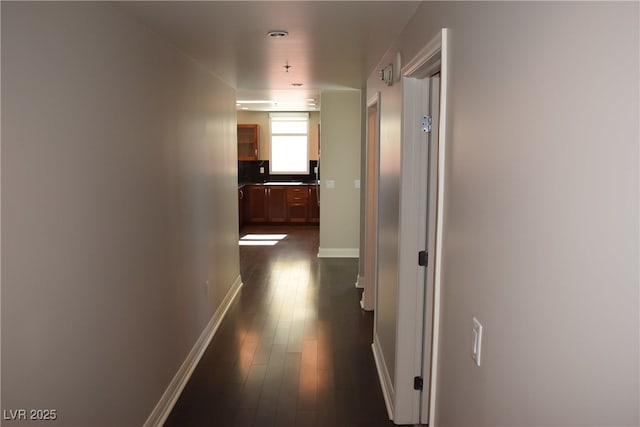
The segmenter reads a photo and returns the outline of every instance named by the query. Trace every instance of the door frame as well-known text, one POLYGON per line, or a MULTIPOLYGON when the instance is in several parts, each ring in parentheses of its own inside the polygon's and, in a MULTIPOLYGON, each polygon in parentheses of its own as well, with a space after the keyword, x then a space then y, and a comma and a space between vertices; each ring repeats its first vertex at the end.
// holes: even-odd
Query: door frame
POLYGON ((442 255, 445 182, 448 64, 448 41, 451 35, 447 29, 442 29, 440 33, 421 49, 402 69, 402 171, 400 189, 400 207, 398 301, 397 312, 394 409, 394 423, 401 424, 435 423, 435 415, 436 381, 437 373, 441 284, 443 259, 442 255), (431 165, 436 167, 434 174, 436 181, 431 187, 435 194, 435 206, 430 215, 427 211, 427 173, 425 163, 429 147, 420 126, 422 117, 429 108, 431 76, 440 71, 440 97, 438 115, 431 113, 434 118, 431 144, 436 143, 435 156, 431 165), (428 250, 429 263, 427 268, 418 266, 418 254, 420 250, 428 250), (413 379, 417 376, 423 377, 423 392, 413 390, 413 379), (430 245, 426 240, 427 228, 431 229, 430 245))
POLYGON ((377 92, 367 100, 366 109, 366 164, 365 189, 365 213, 364 217, 365 227, 364 268, 364 289, 360 303, 363 310, 372 311, 376 307, 377 291, 377 273, 378 259, 377 255, 378 239, 378 202, 380 134, 380 92, 377 92), (370 111, 375 108, 374 141, 370 140, 372 130, 369 121, 370 111))

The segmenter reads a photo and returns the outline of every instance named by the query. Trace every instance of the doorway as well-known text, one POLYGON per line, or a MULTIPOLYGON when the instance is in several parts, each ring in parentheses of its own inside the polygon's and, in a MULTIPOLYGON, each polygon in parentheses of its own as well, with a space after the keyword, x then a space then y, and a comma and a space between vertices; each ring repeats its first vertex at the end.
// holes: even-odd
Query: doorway
POLYGON ((445 28, 433 41, 425 46, 402 70, 402 170, 400 188, 400 210, 398 299, 393 414, 395 424, 432 424, 434 420, 432 410, 435 399, 440 283, 442 256, 442 224, 444 200, 445 136, 447 67, 446 63, 447 32, 445 28))
POLYGON ((378 196, 379 150, 380 94, 378 93, 367 101, 367 125, 366 148, 366 180, 365 184, 366 192, 365 200, 366 206, 365 223, 364 274, 364 289, 361 302, 362 310, 372 311, 375 306, 378 254, 377 256, 378 234, 378 196))

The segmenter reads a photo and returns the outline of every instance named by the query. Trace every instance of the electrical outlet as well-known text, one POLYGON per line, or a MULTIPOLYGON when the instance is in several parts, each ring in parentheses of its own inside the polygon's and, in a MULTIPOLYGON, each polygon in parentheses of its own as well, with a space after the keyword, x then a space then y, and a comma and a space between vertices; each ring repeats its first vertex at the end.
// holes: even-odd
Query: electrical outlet
POLYGON ((326 188, 331 189, 335 188, 335 180, 326 180, 326 188))
POLYGON ((481 362, 482 338, 483 331, 483 327, 477 319, 473 316, 473 328, 472 337, 473 341, 472 346, 472 357, 478 367, 480 366, 481 362))
POLYGON ((264 174, 264 167, 260 167, 259 169, 259 173, 262 174, 264 174))

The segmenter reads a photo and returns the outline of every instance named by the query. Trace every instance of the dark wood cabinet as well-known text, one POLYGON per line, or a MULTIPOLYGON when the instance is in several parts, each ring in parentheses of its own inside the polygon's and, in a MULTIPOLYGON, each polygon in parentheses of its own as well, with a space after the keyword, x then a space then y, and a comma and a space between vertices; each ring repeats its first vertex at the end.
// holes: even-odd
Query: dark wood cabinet
POLYGON ((241 229, 244 224, 244 206, 245 200, 244 193, 245 189, 244 188, 240 188, 239 190, 238 188, 238 211, 239 229, 240 227, 241 229))
POLYGON ((299 222, 303 223, 307 222, 309 207, 308 203, 309 199, 309 194, 307 185, 302 187, 287 188, 287 215, 289 222, 299 222))
POLYGON ((319 189, 314 185, 312 186, 308 186, 308 191, 309 195, 308 202, 309 207, 308 212, 308 223, 320 223, 320 208, 318 198, 318 193, 317 193, 319 189))
POLYGON ((269 186, 268 189, 269 221, 275 223, 282 222, 286 222, 287 220, 286 202, 287 188, 278 186, 269 186))
POLYGON ((259 148, 259 128, 257 124, 237 124, 237 144, 238 160, 258 160, 259 148))
POLYGON ((244 187, 244 194, 247 198, 246 205, 246 210, 245 214, 246 222, 251 223, 263 223, 269 221, 268 208, 267 187, 260 185, 249 185, 244 187))
POLYGON ((239 192, 240 227, 244 224, 275 223, 302 223, 319 224, 319 208, 316 198, 316 185, 286 186, 245 185, 239 192))

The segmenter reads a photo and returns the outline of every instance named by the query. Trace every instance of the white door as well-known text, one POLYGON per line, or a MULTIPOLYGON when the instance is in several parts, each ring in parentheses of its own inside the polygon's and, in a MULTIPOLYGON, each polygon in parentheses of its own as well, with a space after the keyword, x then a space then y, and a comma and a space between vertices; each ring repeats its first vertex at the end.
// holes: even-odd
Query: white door
POLYGON ((422 344, 421 359, 422 363, 421 370, 421 375, 425 384, 420 401, 420 424, 427 424, 429 417, 429 391, 432 347, 434 278, 435 274, 434 263, 436 240, 437 193, 438 165, 438 142, 440 98, 440 76, 439 71, 422 84, 429 84, 429 100, 431 120, 434 124, 428 135, 428 174, 426 186, 426 215, 424 219, 426 225, 425 246, 427 254, 431 255, 431 260, 427 259, 424 278, 423 313, 422 344))
POLYGON ((396 342, 395 376, 393 387, 393 419, 396 424, 428 424, 434 389, 433 367, 436 362, 437 328, 439 308, 439 268, 440 258, 444 168, 443 136, 440 131, 441 119, 441 107, 446 98, 442 96, 441 83, 442 55, 447 33, 443 30, 442 37, 429 44, 419 55, 404 68, 402 84, 403 104, 402 168, 400 202, 399 279, 396 342))

